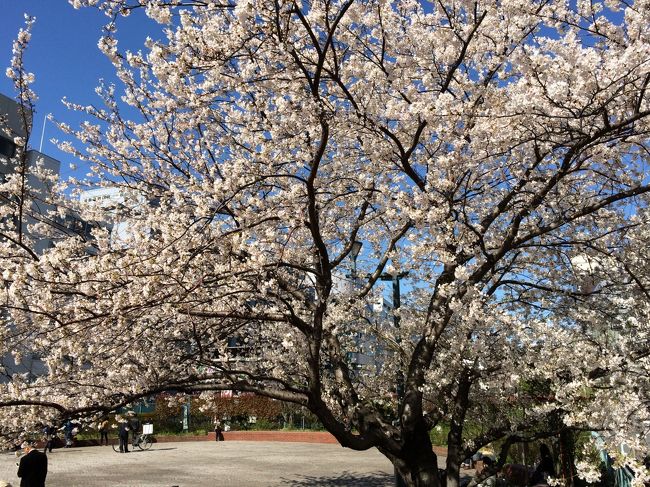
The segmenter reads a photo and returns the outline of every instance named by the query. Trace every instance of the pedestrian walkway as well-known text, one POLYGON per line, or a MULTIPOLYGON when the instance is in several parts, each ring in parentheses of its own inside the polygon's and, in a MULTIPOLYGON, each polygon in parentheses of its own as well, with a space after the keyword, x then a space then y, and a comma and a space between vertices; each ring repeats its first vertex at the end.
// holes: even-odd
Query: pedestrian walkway
MULTIPOLYGON (((134 451, 127 454, 115 453, 110 446, 58 449, 49 454, 49 471, 46 487, 276 487, 389 487, 394 485, 392 464, 376 450, 357 452, 332 444, 227 441, 222 442, 184 442, 155 444, 150 451, 134 451)), ((16 455, 3 452, 0 456, 0 480, 7 480, 17 487, 19 482, 16 476, 16 455)))

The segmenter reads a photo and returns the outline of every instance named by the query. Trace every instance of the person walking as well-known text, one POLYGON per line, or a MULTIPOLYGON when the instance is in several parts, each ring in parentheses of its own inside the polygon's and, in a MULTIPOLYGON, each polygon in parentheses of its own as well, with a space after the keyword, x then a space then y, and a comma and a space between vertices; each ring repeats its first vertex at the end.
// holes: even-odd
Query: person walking
POLYGON ((45 487, 45 480, 47 475, 48 465, 47 455, 34 448, 32 442, 23 443, 24 455, 20 458, 17 476, 21 478, 20 487, 45 487))
POLYGON ((129 453, 128 444, 128 438, 130 429, 128 421, 124 421, 120 423, 118 432, 119 440, 119 449, 121 453, 129 453))
POLYGON ((109 423, 108 418, 104 416, 104 417, 101 418, 99 425, 100 440, 99 441, 100 446, 102 445, 104 440, 105 440, 106 444, 107 447, 109 443, 108 440, 108 433, 109 423))
POLYGON ((64 448, 71 448, 73 443, 73 432, 74 426, 71 420, 68 419, 64 424, 63 428, 64 434, 65 444, 64 448))

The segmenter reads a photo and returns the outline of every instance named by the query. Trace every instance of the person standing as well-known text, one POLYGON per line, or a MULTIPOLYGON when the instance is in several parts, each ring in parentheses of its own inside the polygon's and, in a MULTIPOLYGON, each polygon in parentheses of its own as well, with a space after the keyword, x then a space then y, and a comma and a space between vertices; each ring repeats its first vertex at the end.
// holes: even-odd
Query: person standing
POLYGON ((43 430, 45 437, 46 444, 44 448, 43 453, 50 452, 51 454, 55 438, 56 430, 53 425, 47 425, 43 430))
POLYGON ((538 485, 548 485, 547 478, 555 476, 555 468, 553 458, 549 448, 547 445, 542 443, 539 449, 540 457, 540 461, 537 467, 533 473, 530 480, 529 485, 533 486, 538 485))
POLYGON ((100 438, 99 442, 100 446, 102 445, 104 440, 105 440, 107 447, 109 443, 108 440, 108 432, 109 422, 107 417, 103 417, 100 421, 99 428, 100 438))
POLYGON ((132 444, 134 448, 138 445, 140 429, 140 421, 133 411, 128 413, 128 421, 129 427, 132 433, 132 444))
POLYGON ((121 453, 129 453, 128 444, 128 437, 130 429, 128 421, 124 421, 120 423, 118 432, 119 440, 119 449, 121 453))
POLYGON ((221 422, 219 419, 215 417, 214 420, 215 440, 216 441, 224 441, 223 430, 221 422))
POLYGON ((48 464, 47 455, 34 448, 32 443, 27 442, 23 444, 24 454, 20 459, 17 476, 21 478, 20 487, 44 487, 47 474, 48 464))

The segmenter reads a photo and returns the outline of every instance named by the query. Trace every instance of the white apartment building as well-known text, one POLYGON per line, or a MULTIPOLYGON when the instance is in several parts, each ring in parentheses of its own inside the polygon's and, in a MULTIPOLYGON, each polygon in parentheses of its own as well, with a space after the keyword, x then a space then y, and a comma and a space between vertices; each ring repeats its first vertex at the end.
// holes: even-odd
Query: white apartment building
MULTIPOLYGON (((81 203, 95 206, 102 210, 106 217, 98 224, 109 229, 111 233, 111 244, 117 246, 123 246, 129 235, 129 222, 117 221, 116 209, 129 203, 129 199, 122 188, 110 186, 83 191, 80 195, 79 199, 81 203)), ((138 199, 140 204, 145 204, 147 201, 143 197, 138 199)))

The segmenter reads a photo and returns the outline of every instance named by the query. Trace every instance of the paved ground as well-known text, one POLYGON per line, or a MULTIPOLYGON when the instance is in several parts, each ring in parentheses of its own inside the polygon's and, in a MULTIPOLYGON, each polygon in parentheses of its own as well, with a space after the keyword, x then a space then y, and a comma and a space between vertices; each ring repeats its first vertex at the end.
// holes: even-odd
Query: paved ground
MULTIPOLYGON (((331 444, 228 441, 223 442, 184 442, 155 444, 150 451, 136 451, 125 454, 115 453, 110 446, 63 449, 55 449, 49 456, 49 470, 46 487, 276 487, 389 487, 394 485, 392 464, 376 450, 364 452, 356 452, 331 444)), ((0 452, 0 480, 11 481, 14 487, 18 487, 20 481, 16 476, 16 455, 0 452)))

